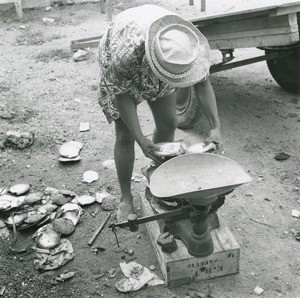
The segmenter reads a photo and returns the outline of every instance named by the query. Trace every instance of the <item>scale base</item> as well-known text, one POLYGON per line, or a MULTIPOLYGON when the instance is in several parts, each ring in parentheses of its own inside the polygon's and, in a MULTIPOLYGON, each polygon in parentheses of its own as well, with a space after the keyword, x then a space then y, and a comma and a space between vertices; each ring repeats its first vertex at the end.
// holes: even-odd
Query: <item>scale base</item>
MULTIPOLYGON (((176 238, 177 250, 171 253, 165 253, 157 243, 157 239, 162 232, 157 221, 146 223, 147 231, 152 245, 158 260, 165 282, 166 286, 175 286, 187 284, 197 281, 210 279, 216 277, 224 276, 237 273, 239 272, 239 266, 240 248, 229 229, 221 222, 220 227, 210 231, 214 249, 213 253, 205 257, 195 257, 190 255, 184 243, 180 240, 176 238)), ((141 205, 143 216, 149 216, 154 215, 153 209, 145 196, 145 193, 140 193, 141 205)))

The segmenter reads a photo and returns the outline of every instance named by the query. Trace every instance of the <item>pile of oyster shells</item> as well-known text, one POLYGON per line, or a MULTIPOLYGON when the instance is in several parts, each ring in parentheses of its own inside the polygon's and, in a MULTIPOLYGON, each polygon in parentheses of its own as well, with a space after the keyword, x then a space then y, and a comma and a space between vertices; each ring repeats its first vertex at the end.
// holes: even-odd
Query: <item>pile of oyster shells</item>
MULTIPOLYGON (((49 270, 59 268, 74 257, 73 248, 71 242, 64 237, 73 233, 83 211, 81 206, 93 203, 96 201, 100 202, 98 192, 95 197, 88 195, 84 195, 78 196, 75 192, 65 189, 59 190, 48 186, 43 192, 30 192, 30 185, 25 183, 23 184, 17 184, 10 187, 0 187, 0 237, 4 235, 8 236, 7 229, 20 230, 28 229, 34 227, 40 227, 33 235, 34 244, 33 249, 36 253, 36 257, 35 264, 38 269, 49 270)), ((109 193, 103 193, 104 196, 109 196, 109 193)), ((100 196, 102 201, 103 197, 100 196)))

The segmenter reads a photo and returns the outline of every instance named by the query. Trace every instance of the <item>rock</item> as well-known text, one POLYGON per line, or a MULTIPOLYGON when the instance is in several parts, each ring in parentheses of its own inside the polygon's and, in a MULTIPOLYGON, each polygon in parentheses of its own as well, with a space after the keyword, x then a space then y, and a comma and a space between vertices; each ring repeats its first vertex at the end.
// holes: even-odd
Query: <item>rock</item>
POLYGON ((157 268, 153 265, 150 265, 149 268, 152 272, 153 271, 157 268))
POLYGON ((281 153, 276 154, 275 159, 278 160, 283 161, 281 160, 286 160, 290 158, 290 155, 284 152, 279 152, 281 153))
POLYGON ((7 147, 12 147, 18 149, 23 149, 32 145, 34 141, 34 133, 28 132, 21 132, 13 131, 9 131, 6 133, 6 137, 4 145, 7 147))
POLYGON ((296 210, 292 210, 292 215, 293 217, 300 218, 300 211, 296 210))
POLYGON ((44 21, 42 22, 47 23, 54 23, 55 21, 55 19, 45 17, 41 19, 44 21))
POLYGON ((258 295, 260 295, 265 291, 263 289, 258 286, 256 286, 254 290, 254 293, 258 295))
POLYGON ((88 51, 82 50, 81 49, 77 51, 73 56, 73 60, 76 62, 83 61, 83 60, 87 60, 89 53, 88 51))
POLYGON ((28 184, 17 184, 10 187, 9 192, 13 194, 18 196, 23 194, 27 192, 30 188, 30 185, 28 184))
POLYGON ((80 124, 79 131, 82 132, 89 131, 90 127, 89 129, 89 122, 81 122, 80 124))

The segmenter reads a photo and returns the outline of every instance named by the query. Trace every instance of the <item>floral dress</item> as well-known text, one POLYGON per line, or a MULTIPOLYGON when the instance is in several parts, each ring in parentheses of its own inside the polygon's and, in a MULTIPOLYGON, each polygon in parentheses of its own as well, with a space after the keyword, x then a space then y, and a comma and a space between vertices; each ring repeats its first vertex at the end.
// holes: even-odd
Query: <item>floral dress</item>
POLYGON ((168 95, 172 93, 175 89, 157 78, 148 64, 145 54, 145 39, 147 28, 151 22, 151 17, 149 14, 141 15, 138 9, 130 9, 119 14, 115 20, 111 22, 101 39, 98 49, 98 61, 100 69, 100 78, 98 100, 101 107, 109 123, 120 117, 116 103, 116 95, 126 93, 130 95, 136 105, 145 100, 153 101, 160 97, 168 95))

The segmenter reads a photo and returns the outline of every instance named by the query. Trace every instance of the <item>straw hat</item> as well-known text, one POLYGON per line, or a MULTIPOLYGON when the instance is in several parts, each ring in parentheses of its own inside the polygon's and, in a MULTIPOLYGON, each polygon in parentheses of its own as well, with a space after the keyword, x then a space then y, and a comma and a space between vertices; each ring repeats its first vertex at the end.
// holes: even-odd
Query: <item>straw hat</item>
POLYGON ((180 16, 167 13, 156 20, 150 25, 146 35, 145 46, 147 59, 154 73, 164 82, 174 87, 185 87, 190 86, 200 81, 208 75, 210 64, 210 49, 207 40, 192 23, 184 20, 180 16))

